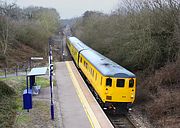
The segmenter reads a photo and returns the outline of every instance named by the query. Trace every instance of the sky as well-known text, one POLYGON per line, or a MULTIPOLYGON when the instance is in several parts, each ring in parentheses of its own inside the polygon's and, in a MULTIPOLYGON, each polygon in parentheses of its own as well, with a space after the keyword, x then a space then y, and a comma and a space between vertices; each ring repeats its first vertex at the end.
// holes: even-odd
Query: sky
POLYGON ((113 10, 116 9, 120 0, 14 0, 18 6, 23 7, 34 6, 38 6, 54 8, 59 12, 61 19, 67 19, 80 16, 86 11, 88 10, 91 11, 100 11, 105 13, 109 13, 113 10))

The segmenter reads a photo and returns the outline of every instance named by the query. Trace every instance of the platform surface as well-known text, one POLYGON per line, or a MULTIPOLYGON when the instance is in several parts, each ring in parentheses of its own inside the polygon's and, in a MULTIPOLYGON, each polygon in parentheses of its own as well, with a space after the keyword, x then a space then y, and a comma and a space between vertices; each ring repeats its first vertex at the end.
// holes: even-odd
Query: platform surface
POLYGON ((96 101, 87 87, 87 86, 81 77, 79 73, 71 60, 67 62, 60 62, 56 63, 56 65, 55 76, 58 90, 58 94, 60 106, 62 126, 64 128, 113 128, 112 124, 110 122, 96 101))

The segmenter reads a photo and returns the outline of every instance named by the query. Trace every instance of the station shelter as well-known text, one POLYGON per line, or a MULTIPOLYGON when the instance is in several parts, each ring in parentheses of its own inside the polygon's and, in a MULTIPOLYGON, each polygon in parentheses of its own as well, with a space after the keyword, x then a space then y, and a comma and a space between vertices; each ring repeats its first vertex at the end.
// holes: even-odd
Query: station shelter
POLYGON ((40 91, 41 86, 36 83, 36 76, 48 75, 47 74, 47 69, 49 68, 45 67, 39 67, 37 68, 32 68, 30 72, 27 74, 26 79, 26 88, 23 92, 23 108, 28 110, 31 109, 32 109, 32 95, 37 95, 41 92, 40 91))

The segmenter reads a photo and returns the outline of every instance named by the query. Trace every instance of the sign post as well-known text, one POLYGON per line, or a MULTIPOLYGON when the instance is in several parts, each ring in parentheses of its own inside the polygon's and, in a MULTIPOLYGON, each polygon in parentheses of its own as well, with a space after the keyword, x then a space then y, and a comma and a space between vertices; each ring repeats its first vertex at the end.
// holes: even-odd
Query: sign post
POLYGON ((43 57, 31 57, 31 60, 43 60, 43 57))
POLYGON ((54 120, 54 109, 53 96, 53 83, 52 78, 53 74, 53 70, 52 57, 52 49, 51 42, 51 38, 49 38, 49 72, 50 86, 51 100, 51 119, 54 120))

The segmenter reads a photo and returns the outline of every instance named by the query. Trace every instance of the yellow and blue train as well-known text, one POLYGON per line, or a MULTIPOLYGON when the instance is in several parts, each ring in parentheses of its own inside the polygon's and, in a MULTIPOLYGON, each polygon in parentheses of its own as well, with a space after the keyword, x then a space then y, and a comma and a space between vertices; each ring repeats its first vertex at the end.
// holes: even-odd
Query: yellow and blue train
POLYGON ((102 55, 96 51, 92 49, 75 37, 67 37, 66 40, 67 46, 74 61, 77 66, 82 72, 88 80, 92 86, 93 89, 101 104, 104 108, 112 108, 119 111, 127 111, 129 107, 133 103, 135 99, 136 85, 136 79, 135 75, 121 66, 102 55))

